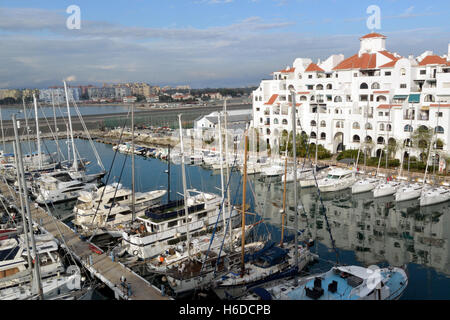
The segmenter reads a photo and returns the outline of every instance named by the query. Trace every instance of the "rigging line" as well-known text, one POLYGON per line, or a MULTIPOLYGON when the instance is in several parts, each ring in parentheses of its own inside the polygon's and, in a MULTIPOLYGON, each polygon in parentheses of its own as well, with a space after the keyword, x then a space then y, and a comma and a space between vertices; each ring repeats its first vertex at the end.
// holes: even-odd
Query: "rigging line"
POLYGON ((94 144, 93 143, 92 139, 81 114, 75 101, 72 101, 79 118, 82 125, 85 131, 95 155, 98 165, 103 169, 101 170, 105 171, 105 168, 97 151, 94 144))
POLYGON ((13 218, 10 212, 9 212, 7 207, 3 201, 2 197, 0 197, 0 201, 5 210, 9 217, 9 221, 7 222, 12 222, 14 226, 18 227, 17 226, 17 222, 16 224, 15 218, 14 220, 13 218))
MULTIPOLYGON (((214 276, 216 273, 217 267, 219 263, 224 244, 226 236, 228 232, 228 228, 231 227, 232 229, 232 224, 230 227, 231 221, 231 215, 228 220, 227 225, 224 231, 224 235, 219 252, 217 262, 214 269, 214 276)), ((239 173, 239 180, 238 185, 236 189, 235 196, 234 196, 232 204, 230 203, 229 202, 229 206, 233 206, 236 204, 238 196, 238 192, 242 179, 242 177, 239 173)), ((236 154, 234 161, 233 168, 237 167, 237 156, 236 154)), ((229 178, 228 180, 228 184, 231 180, 231 178, 233 170, 230 170, 229 178)), ((234 240, 230 239, 231 243, 232 246, 232 241, 234 240)), ((241 236, 245 237, 245 234, 241 235, 241 236)), ((228 185, 227 183, 227 187, 228 189, 228 185)), ((229 253, 232 254, 232 252, 229 253)))
MULTIPOLYGON (((115 151, 110 167, 105 184, 105 186, 108 185, 114 163, 119 149, 118 147, 115 151)), ((129 107, 127 116, 124 121, 118 143, 118 145, 120 145, 123 137, 123 133, 130 113, 131 107, 129 107)), ((98 210, 106 188, 104 188, 95 212, 94 215, 92 222, 93 223, 95 219, 98 210)), ((89 241, 91 241, 97 229, 95 229, 95 231, 91 237, 90 236, 89 241)))
MULTIPOLYGON (((213 240, 214 240, 215 234, 220 217, 221 214, 226 214, 224 213, 225 209, 224 210, 225 195, 222 199, 222 200, 218 216, 217 217, 209 244, 208 249, 205 255, 200 272, 200 274, 203 270, 204 265, 208 257, 213 240)), ((225 240, 226 236, 226 232, 223 232, 224 235, 222 241, 222 245, 225 240)), ((228 179, 227 189, 229 186, 229 182, 230 184, 231 179, 228 179)), ((220 257, 220 255, 219 254, 217 261, 219 261, 220 257)), ((229 220, 230 221, 231 220, 231 216, 230 215, 229 220)), ((218 263, 217 262, 215 267, 216 268, 218 263)), ((227 226, 223 226, 224 229, 227 226)))
MULTIPOLYGON (((50 131, 52 138, 53 136, 54 141, 57 141, 57 139, 54 133, 44 112, 40 103, 39 102, 37 103, 42 114, 47 124, 50 131)), ((46 144, 44 139, 43 138, 43 142, 45 149, 46 147, 47 152, 50 156, 50 157, 54 163, 55 161, 52 156, 46 144)), ((59 148, 59 145, 57 145, 57 148, 59 148)), ((39 130, 39 128, 36 129, 39 130)), ((40 154, 39 157, 41 156, 40 154)))

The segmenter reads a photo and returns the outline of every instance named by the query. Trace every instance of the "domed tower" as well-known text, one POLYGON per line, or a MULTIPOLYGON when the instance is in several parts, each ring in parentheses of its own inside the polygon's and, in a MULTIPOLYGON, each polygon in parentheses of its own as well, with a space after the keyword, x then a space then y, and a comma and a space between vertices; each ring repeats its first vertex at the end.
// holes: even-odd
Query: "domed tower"
POLYGON ((382 35, 378 33, 370 33, 360 38, 360 45, 359 56, 360 56, 365 53, 373 53, 386 50, 386 36, 382 35))

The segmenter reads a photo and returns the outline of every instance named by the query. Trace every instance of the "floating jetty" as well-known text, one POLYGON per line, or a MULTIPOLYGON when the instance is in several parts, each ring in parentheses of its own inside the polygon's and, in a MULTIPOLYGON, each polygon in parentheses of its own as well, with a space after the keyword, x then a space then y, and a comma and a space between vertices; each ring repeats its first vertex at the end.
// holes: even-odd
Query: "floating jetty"
MULTIPOLYGON (((152 285, 146 280, 121 263, 116 261, 109 255, 93 244, 83 240, 78 234, 67 225, 54 217, 42 208, 38 206, 31 205, 30 208, 33 222, 38 224, 43 231, 48 233, 58 240, 64 250, 65 250, 83 266, 92 276, 97 278, 111 289, 114 293, 116 299, 135 300, 171 300, 173 299, 165 295, 157 288, 152 285), (121 285, 121 277, 124 276, 130 285, 130 292, 121 285)), ((15 191, 2 181, 0 181, 0 192, 5 195, 12 194, 13 198, 17 200, 18 196, 15 191)))

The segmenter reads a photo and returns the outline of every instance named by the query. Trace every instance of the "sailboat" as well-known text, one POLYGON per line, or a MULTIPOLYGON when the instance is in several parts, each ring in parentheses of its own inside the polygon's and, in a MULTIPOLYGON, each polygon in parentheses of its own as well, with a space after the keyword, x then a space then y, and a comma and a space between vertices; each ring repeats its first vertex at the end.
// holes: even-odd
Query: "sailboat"
MULTIPOLYGON (((130 228, 122 232, 122 244, 128 253, 143 259, 151 258, 163 252, 168 244, 180 241, 183 237, 187 237, 189 233, 196 233, 209 230, 216 224, 217 218, 221 211, 221 197, 215 194, 186 188, 183 194, 184 199, 180 200, 172 200, 158 206, 154 206, 145 210, 144 215, 136 216, 136 222, 140 226, 137 228, 130 228), (189 220, 185 216, 185 211, 189 213, 189 220)), ((230 204, 225 204, 223 212, 225 216, 224 221, 239 215, 235 209, 225 210, 230 204)), ((186 160, 183 151, 183 142, 181 130, 181 115, 179 119, 180 127, 180 136, 181 150, 180 157, 183 171, 183 165, 186 160)), ((223 221, 219 221, 219 226, 223 226, 223 221)))
POLYGON ((65 202, 77 199, 79 196, 81 191, 94 191, 101 183, 101 179, 106 173, 105 171, 95 174, 88 175, 83 171, 79 171, 79 164, 77 158, 77 152, 75 146, 70 112, 69 97, 67 91, 67 85, 64 80, 68 118, 73 156, 73 165, 72 169, 66 170, 60 170, 44 174, 43 174, 34 182, 33 193, 36 198, 36 202, 40 204, 44 204, 65 202))
MULTIPOLYGON (((424 177, 423 186, 420 197, 420 206, 422 207, 442 203, 450 200, 450 190, 442 186, 426 187, 425 182, 426 184, 426 179, 427 171, 431 153, 431 147, 434 143, 430 143, 430 145, 424 177)), ((436 129, 439 125, 439 117, 437 117, 436 129)), ((438 111, 438 115, 440 110, 440 104, 439 102, 438 111)), ((435 128, 434 136, 435 138, 437 133, 435 128)), ((435 142, 437 145, 437 138, 435 142)))
MULTIPOLYGON (((366 177, 359 180, 354 183, 352 187, 352 194, 356 194, 368 192, 372 191, 377 185, 380 181, 376 177, 377 177, 382 153, 380 153, 380 157, 378 165, 377 172, 375 178, 370 177, 366 177)), ((358 149, 358 154, 355 166, 356 171, 358 171, 358 166, 360 151, 360 149, 358 149)))

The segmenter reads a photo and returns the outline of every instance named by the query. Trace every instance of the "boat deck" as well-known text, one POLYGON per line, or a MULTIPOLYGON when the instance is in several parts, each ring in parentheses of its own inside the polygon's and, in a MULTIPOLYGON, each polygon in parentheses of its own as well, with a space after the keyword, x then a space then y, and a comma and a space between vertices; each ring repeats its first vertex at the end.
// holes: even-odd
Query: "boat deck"
MULTIPOLYGON (((30 208, 33 221, 39 224, 40 227, 51 234, 60 242, 62 247, 73 255, 91 274, 99 279, 114 291, 115 297, 130 300, 170 300, 171 298, 166 296, 162 296, 160 290, 153 286, 147 281, 119 262, 112 261, 111 257, 105 253, 95 253, 95 247, 87 242, 82 240, 79 235, 62 222, 58 220, 46 212, 43 208, 34 206, 34 203, 30 203, 30 208), (128 292, 122 286, 120 280, 121 276, 124 276, 131 287, 131 296, 126 295, 128 292)), ((18 202, 15 191, 11 190, 3 181, 0 181, 0 192, 7 197, 12 194, 16 200, 16 206, 18 202)))

